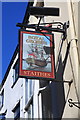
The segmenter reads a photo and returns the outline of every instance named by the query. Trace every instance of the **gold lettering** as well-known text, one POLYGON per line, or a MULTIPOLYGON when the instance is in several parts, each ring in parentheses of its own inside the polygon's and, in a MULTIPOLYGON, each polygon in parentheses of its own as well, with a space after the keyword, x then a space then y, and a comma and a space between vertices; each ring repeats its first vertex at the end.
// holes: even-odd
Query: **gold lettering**
MULTIPOLYGON (((47 42, 40 38, 40 40, 38 39, 27 39, 26 42, 28 43, 32 43, 43 44, 47 44, 47 42)), ((31 36, 30 38, 32 38, 31 36)), ((37 36, 37 38, 38 38, 38 37, 37 36)))
POLYGON ((48 74, 49 78, 51 75, 49 72, 48 74))
POLYGON ((51 77, 51 74, 49 73, 39 72, 31 71, 33 72, 29 71, 24 71, 25 76, 26 75, 33 76, 44 77, 48 77, 46 78, 51 77))
POLYGON ((37 72, 34 72, 35 76, 37 75, 37 72))
POLYGON ((24 71, 24 74, 26 74, 26 71, 24 71))
POLYGON ((44 37, 34 36, 30 36, 29 34, 28 39, 31 39, 40 40, 44 40, 44 37))
POLYGON ((34 72, 29 73, 34 76, 34 72))

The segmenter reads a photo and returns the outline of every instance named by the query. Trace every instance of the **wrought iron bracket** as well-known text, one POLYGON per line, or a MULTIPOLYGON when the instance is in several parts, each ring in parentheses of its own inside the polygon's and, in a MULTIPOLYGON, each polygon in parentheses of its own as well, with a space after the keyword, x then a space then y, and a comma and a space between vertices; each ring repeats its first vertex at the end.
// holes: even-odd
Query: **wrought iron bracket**
POLYGON ((69 106, 72 107, 74 106, 80 109, 80 102, 76 102, 71 99, 71 98, 67 101, 69 102, 69 106))
MULTIPOLYGON (((55 82, 59 83, 57 82, 64 83, 68 83, 69 86, 72 84, 73 80, 67 81, 69 80, 62 81, 58 80, 54 80, 51 82, 55 82)), ((44 87, 39 89, 38 95, 38 97, 41 92, 42 91, 47 89, 51 83, 49 84, 48 85, 44 87)))
MULTIPOLYGON (((17 23, 17 25, 15 26, 23 28, 28 28, 35 29, 36 31, 36 29, 40 31, 45 30, 51 32, 56 32, 63 33, 63 37, 62 40, 65 40, 67 36, 67 30, 69 27, 69 21, 64 23, 65 24, 62 23, 60 24, 60 21, 59 23, 61 26, 62 24, 62 28, 59 28, 57 25, 57 28, 52 28, 54 27, 50 28, 52 27, 42 26, 40 23, 41 17, 38 24, 31 24, 17 23)), ((52 23, 55 24, 55 22, 52 23)), ((56 23, 58 24, 58 22, 56 23)), ((46 23, 45 22, 45 24, 46 24, 46 23)), ((50 24, 50 23, 49 22, 49 24, 50 24)))
MULTIPOLYGON (((62 40, 65 40, 67 36, 67 29, 69 26, 69 21, 64 23, 64 24, 60 22, 53 22, 52 24, 56 23, 60 25, 61 26, 62 24, 62 28, 58 26, 56 27, 58 28, 54 28, 43 26, 41 26, 40 22, 43 17, 46 16, 59 16, 59 12, 60 14, 59 10, 60 12, 59 8, 44 7, 38 7, 30 6, 28 11, 29 17, 31 15, 36 16, 40 18, 38 24, 30 24, 26 23, 28 24, 24 23, 17 23, 17 25, 15 26, 20 27, 24 29, 25 28, 29 28, 34 29, 38 31, 39 29, 39 32, 43 30, 45 30, 49 32, 58 32, 63 33, 63 37, 62 40)), ((44 24, 46 24, 45 22, 44 24)))
POLYGON ((70 80, 62 80, 64 81, 58 80, 53 80, 53 82, 57 82, 64 83, 68 83, 70 87, 71 83, 72 85, 73 80, 68 81, 70 80))

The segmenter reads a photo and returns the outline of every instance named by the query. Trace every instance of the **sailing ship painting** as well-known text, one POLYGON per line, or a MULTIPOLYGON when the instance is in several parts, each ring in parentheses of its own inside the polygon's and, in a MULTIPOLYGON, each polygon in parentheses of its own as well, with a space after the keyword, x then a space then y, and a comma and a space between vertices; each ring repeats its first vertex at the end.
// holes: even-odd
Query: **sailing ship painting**
POLYGON ((25 70, 31 70, 38 71, 51 72, 51 50, 50 45, 49 36, 47 36, 48 38, 48 39, 44 36, 45 35, 27 34, 23 34, 23 49, 22 64, 22 69, 25 70))

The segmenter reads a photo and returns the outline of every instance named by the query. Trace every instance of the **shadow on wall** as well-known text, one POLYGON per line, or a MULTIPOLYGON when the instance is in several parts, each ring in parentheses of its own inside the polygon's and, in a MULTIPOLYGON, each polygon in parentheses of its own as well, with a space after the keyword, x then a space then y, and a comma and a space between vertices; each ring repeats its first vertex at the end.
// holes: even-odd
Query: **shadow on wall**
MULTIPOLYGON (((62 117, 63 109, 64 111, 65 101, 64 87, 64 83, 60 82, 53 82, 51 85, 51 98, 52 102, 51 100, 52 104, 52 110, 53 118, 61 118, 62 117)), ((59 64, 59 68, 56 74, 56 80, 60 80, 63 81, 63 66, 61 57, 60 56, 59 64)))
MULTIPOLYGON (((42 108, 43 118, 49 118, 53 120, 55 119, 53 118, 59 118, 60 120, 63 114, 64 108, 66 103, 65 100, 64 87, 64 83, 62 82, 52 82, 51 85, 50 83, 48 88, 43 91, 42 92, 42 108)), ((67 61, 69 51, 70 47, 70 42, 67 47, 65 57, 63 62, 62 63, 62 58, 60 52, 59 55, 58 59, 59 61, 58 68, 56 74, 56 81, 59 80, 63 81, 63 76, 67 61)), ((44 81, 41 81, 41 87, 43 87, 49 84, 48 83, 49 82, 44 81)))

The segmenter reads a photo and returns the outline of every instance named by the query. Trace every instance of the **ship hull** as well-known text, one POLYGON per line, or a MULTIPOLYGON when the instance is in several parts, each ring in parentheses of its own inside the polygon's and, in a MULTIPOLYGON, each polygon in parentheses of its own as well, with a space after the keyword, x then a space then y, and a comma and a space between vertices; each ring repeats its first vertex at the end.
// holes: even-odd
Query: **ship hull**
POLYGON ((28 64, 32 65, 36 65, 42 67, 48 66, 47 65, 46 60, 40 60, 31 58, 27 58, 26 61, 28 64))

